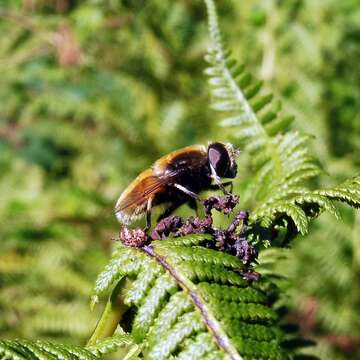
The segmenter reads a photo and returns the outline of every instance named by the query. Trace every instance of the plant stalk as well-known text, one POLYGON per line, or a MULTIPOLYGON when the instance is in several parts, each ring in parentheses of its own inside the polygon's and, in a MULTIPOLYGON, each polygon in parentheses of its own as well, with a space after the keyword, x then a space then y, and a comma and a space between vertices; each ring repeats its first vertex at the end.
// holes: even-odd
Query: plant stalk
POLYGON ((112 293, 98 322, 94 331, 87 344, 87 346, 93 345, 99 340, 109 337, 113 335, 123 315, 127 309, 127 306, 123 303, 120 291, 123 287, 124 283, 123 278, 115 288, 112 293))

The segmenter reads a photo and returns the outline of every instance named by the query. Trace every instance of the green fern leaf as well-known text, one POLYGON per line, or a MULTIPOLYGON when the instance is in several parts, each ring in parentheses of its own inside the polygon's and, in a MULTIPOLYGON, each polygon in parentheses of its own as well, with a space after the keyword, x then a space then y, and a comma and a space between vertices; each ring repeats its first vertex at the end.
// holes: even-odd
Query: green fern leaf
POLYGON ((320 190, 315 191, 315 193, 324 196, 333 200, 340 201, 347 203, 352 206, 358 208, 360 207, 360 175, 358 175, 346 181, 342 184, 338 186, 331 188, 320 190))
POLYGON ((41 341, 32 342, 25 340, 2 340, 0 343, 0 359, 5 360, 27 360, 31 359, 36 360, 78 360, 95 360, 100 358, 88 350, 75 346, 62 345, 41 341))
MULTIPOLYGON (((205 247, 213 240, 207 235, 198 234, 180 238, 155 241, 141 249, 129 248, 117 243, 111 263, 118 266, 107 267, 104 271, 108 280, 107 285, 102 281, 103 286, 95 289, 95 296, 102 296, 113 291, 114 287, 113 279, 129 279, 118 283, 122 287, 119 291, 120 303, 126 304, 128 313, 136 314, 131 320, 121 320, 120 324, 127 328, 137 343, 142 345, 142 355, 148 359, 163 359, 175 356, 179 358, 206 358, 214 351, 220 359, 243 359, 258 358, 268 351, 269 358, 287 359, 281 347, 282 333, 277 324, 277 315, 271 307, 271 301, 262 288, 262 282, 251 284, 240 276, 239 271, 244 268, 243 263, 233 256, 205 247), (144 275, 143 268, 152 269, 151 281, 146 281, 147 286, 143 286, 137 297, 132 296, 144 275), (132 267, 128 266, 128 257, 132 259, 132 267), (121 273, 120 278, 115 272, 121 273)), ((100 275, 99 279, 104 279, 104 275, 100 275)))
POLYGON ((133 358, 140 352, 140 348, 133 340, 128 334, 119 334, 105 339, 97 342, 94 344, 86 347, 86 349, 96 356, 100 357, 107 354, 113 353, 121 349, 126 349, 126 356, 122 359, 128 359, 133 358))
POLYGON ((0 340, 0 359, 3 360, 98 360, 104 355, 112 353, 122 349, 126 349, 126 354, 125 358, 129 359, 138 353, 139 347, 134 343, 129 335, 121 334, 99 341, 94 345, 83 348, 78 346, 61 344, 45 341, 11 340, 0 340))
POLYGON ((303 235, 307 233, 308 229, 308 220, 306 215, 304 211, 298 206, 290 203, 286 201, 279 201, 274 203, 270 206, 264 206, 259 209, 251 215, 251 221, 253 222, 264 221, 267 226, 271 223, 276 221, 280 218, 286 216, 292 219, 298 231, 303 235))
POLYGON ((338 217, 338 213, 331 201, 336 200, 345 202, 355 207, 359 206, 360 199, 359 190, 359 179, 355 178, 333 189, 311 191, 306 185, 306 181, 317 176, 322 173, 320 166, 310 153, 307 144, 310 137, 290 130, 290 126, 294 119, 291 115, 284 114, 280 103, 273 100, 273 96, 269 94, 261 95, 261 83, 255 81, 244 65, 238 65, 224 46, 220 34, 214 0, 205 0, 208 12, 208 20, 211 45, 205 58, 209 65, 205 72, 208 77, 212 97, 213 109, 221 112, 224 118, 221 123, 222 127, 231 129, 230 135, 234 143, 242 145, 245 151, 249 154, 254 174, 253 178, 246 193, 245 199, 254 205, 250 221, 271 227, 279 224, 280 219, 284 218, 291 219, 298 232, 305 235, 308 231, 309 219, 319 215, 323 210, 328 211, 338 217))

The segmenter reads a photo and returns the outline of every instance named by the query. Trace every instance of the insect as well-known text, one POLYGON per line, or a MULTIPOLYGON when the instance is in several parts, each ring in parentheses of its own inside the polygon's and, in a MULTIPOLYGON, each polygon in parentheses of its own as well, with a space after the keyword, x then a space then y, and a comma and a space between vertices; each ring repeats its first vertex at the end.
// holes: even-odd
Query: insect
POLYGON ((159 219, 164 218, 169 215, 182 204, 188 203, 191 208, 197 209, 198 193, 204 190, 219 189, 228 194, 225 188, 229 184, 232 188, 232 181, 222 183, 220 178, 235 178, 237 173, 237 165, 235 160, 239 153, 230 143, 210 142, 207 147, 203 145, 192 145, 172 152, 162 157, 155 162, 152 167, 142 172, 121 194, 115 206, 115 214, 120 223, 127 224, 146 214, 146 231, 151 227, 151 208, 164 203, 167 207, 159 219))

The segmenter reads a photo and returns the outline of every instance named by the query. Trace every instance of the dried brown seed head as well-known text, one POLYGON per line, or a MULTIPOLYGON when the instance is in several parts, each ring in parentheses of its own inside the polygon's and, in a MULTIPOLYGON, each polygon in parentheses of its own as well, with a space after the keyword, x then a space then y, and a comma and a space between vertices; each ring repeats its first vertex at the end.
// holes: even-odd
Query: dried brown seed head
POLYGON ((125 226, 121 228, 120 235, 120 239, 123 244, 127 246, 136 247, 140 247, 144 246, 147 242, 148 241, 148 237, 145 231, 144 230, 139 228, 135 229, 130 229, 125 226))

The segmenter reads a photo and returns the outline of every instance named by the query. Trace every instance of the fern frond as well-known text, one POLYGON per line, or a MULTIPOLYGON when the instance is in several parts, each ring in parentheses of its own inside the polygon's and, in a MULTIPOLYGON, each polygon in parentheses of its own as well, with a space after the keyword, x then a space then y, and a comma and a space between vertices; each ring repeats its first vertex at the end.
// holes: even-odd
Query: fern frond
POLYGON ((203 264, 209 263, 213 265, 221 265, 226 268, 233 269, 240 269, 244 266, 241 260, 229 254, 222 252, 214 252, 210 249, 198 246, 192 246, 191 248, 184 246, 164 246, 160 243, 161 244, 157 247, 159 255, 164 256, 168 259, 173 263, 180 263, 186 261, 192 263, 205 263, 203 264))
MULTIPOLYGON (((205 72, 209 77, 209 82, 213 99, 213 109, 225 113, 225 117, 221 124, 226 127, 234 127, 231 131, 235 142, 241 140, 245 148, 250 154, 252 158, 252 163, 256 171, 261 171, 264 166, 268 167, 267 175, 268 179, 267 188, 267 193, 270 193, 272 188, 276 187, 283 179, 290 176, 294 169, 308 163, 313 163, 313 159, 308 156, 306 148, 301 146, 308 138, 295 132, 286 132, 294 118, 290 116, 281 114, 281 105, 273 100, 272 94, 261 95, 261 85, 255 82, 251 75, 246 70, 244 65, 237 66, 237 62, 230 57, 230 53, 226 51, 221 40, 214 3, 212 0, 206 0, 209 18, 209 30, 212 43, 206 58, 210 66, 205 72)), ((261 182, 263 188, 265 182, 261 182)), ((317 167, 319 173, 321 168, 317 167)))
POLYGON ((261 95, 261 86, 253 81, 252 77, 247 73, 244 66, 237 66, 236 61, 230 58, 222 43, 219 32, 215 7, 212 0, 206 0, 209 17, 209 29, 212 43, 206 58, 210 65, 206 72, 210 78, 209 82, 212 90, 213 101, 215 102, 215 109, 225 112, 225 118, 222 122, 223 126, 233 126, 234 142, 240 140, 251 157, 253 166, 257 174, 251 187, 252 197, 258 201, 265 201, 281 184, 290 182, 294 185, 304 180, 318 174, 321 170, 309 155, 307 149, 304 145, 309 138, 296 132, 287 132, 288 128, 294 117, 281 114, 281 106, 274 102, 271 94, 261 95), (252 91, 246 95, 246 91, 250 86, 255 87, 256 91, 252 91), (311 168, 312 172, 302 173, 297 172, 311 168))
POLYGON ((197 312, 193 311, 184 314, 178 318, 176 324, 171 328, 171 332, 166 333, 161 340, 156 343, 153 347, 146 355, 149 359, 164 359, 172 355, 178 346, 183 343, 185 339, 192 338, 193 334, 197 334, 202 332, 206 330, 205 324, 201 321, 201 317, 197 312))
POLYGON ((226 49, 221 38, 214 1, 210 0, 205 0, 208 12, 208 20, 211 43, 205 58, 209 65, 205 72, 208 76, 214 110, 219 111, 223 114, 222 127, 230 129, 230 136, 234 143, 239 143, 243 145, 244 149, 250 156, 252 167, 255 174, 247 190, 245 198, 251 202, 254 206, 250 220, 254 223, 264 224, 268 227, 274 226, 280 223, 282 219, 291 220, 299 233, 306 234, 308 230, 309 219, 318 215, 323 211, 328 211, 338 217, 337 210, 331 202, 336 199, 345 202, 358 208, 360 200, 358 177, 348 181, 341 186, 326 190, 311 191, 306 185, 306 181, 321 174, 322 170, 317 162, 310 152, 307 143, 311 137, 289 129, 294 118, 284 113, 281 104, 273 99, 271 94, 262 94, 261 83, 255 81, 244 65, 240 65, 231 56, 231 52, 226 49))
MULTIPOLYGON (((135 263, 133 258, 133 254, 130 249, 125 250, 121 253, 121 257, 114 256, 112 261, 109 262, 105 269, 97 279, 94 290, 97 295, 92 297, 92 306, 97 302, 97 296, 100 295, 107 290, 109 290, 110 286, 122 278, 122 268, 123 266, 125 271, 130 271, 131 266, 135 263), (126 269, 125 267, 126 262, 126 269)), ((136 266, 133 270, 134 271, 138 270, 136 266)))
MULTIPOLYGON (((196 359, 204 359, 206 356, 217 352, 216 346, 211 340, 211 334, 203 332, 185 341, 183 346, 184 350, 176 357, 177 360, 196 359)), ((219 353, 219 357, 221 360, 223 354, 219 353)))
MULTIPOLYGON (((144 338, 145 334, 149 331, 151 325, 154 318, 159 312, 161 308, 167 300, 169 294, 175 293, 177 289, 177 284, 166 272, 156 279, 154 286, 150 290, 148 294, 145 294, 145 298, 142 299, 142 303, 138 310, 133 323, 133 329, 132 334, 137 341, 144 338)), ((127 297, 124 302, 128 305, 132 305, 127 297)))
POLYGON ((126 349, 126 354, 127 358, 136 354, 138 347, 132 340, 130 336, 125 334, 121 334, 99 341, 94 345, 83 348, 78 346, 61 344, 45 341, 11 340, 0 340, 0 360, 78 360, 95 360, 99 359, 104 355, 118 351, 120 349, 126 349))
POLYGON ((159 314, 156 323, 150 330, 148 338, 149 344, 157 343, 159 337, 161 337, 168 332, 171 327, 176 323, 177 318, 184 314, 189 312, 193 307, 191 301, 184 292, 178 292, 170 297, 168 301, 159 314))
POLYGON ((86 349, 96 356, 100 357, 104 355, 112 353, 117 351, 120 349, 126 349, 126 357, 123 359, 129 359, 134 356, 138 354, 140 350, 139 346, 137 345, 129 335, 124 333, 125 334, 118 334, 100 341, 92 345, 86 347, 86 349))
POLYGON ((87 302, 77 304, 73 303, 59 303, 55 304, 43 304, 42 306, 36 307, 37 313, 32 316, 32 320, 30 324, 25 323, 22 327, 25 335, 30 334, 34 331, 38 331, 40 334, 48 333, 52 334, 56 333, 60 333, 64 334, 69 333, 81 336, 85 338, 89 333, 89 327, 93 327, 96 323, 96 318, 88 310, 87 302))
POLYGON ((360 174, 354 177, 335 187, 321 190, 316 190, 315 193, 324 196, 333 200, 344 202, 356 208, 360 208, 360 174))
POLYGON ((76 346, 63 345, 42 341, 33 342, 25 340, 2 340, 0 343, 0 359, 5 360, 11 359, 12 360, 58 360, 96 360, 101 358, 89 350, 76 346))
MULTIPOLYGON (((126 326, 137 343, 143 344, 142 353, 147 359, 184 358, 206 358, 215 351, 219 359, 223 358, 238 359, 257 358, 268 351, 268 358, 287 358, 281 347, 282 332, 277 326, 277 315, 270 307, 271 302, 260 283, 251 283, 241 277, 239 271, 244 268, 244 264, 233 256, 205 247, 213 240, 208 235, 198 234, 179 238, 155 241, 141 249, 126 247, 118 242, 111 263, 117 266, 107 266, 103 275, 98 276, 102 285, 95 288, 95 296, 103 296, 110 293, 119 283, 122 288, 118 293, 122 301, 127 307, 127 312, 134 314, 133 319, 126 326), (144 269, 148 269, 151 274, 143 283, 144 269), (130 280, 118 282, 120 278, 130 280), (135 288, 140 285, 141 292, 135 288), (132 266, 128 266, 130 257, 132 266)), ((119 325, 126 325, 121 320, 119 325)))
POLYGON ((308 221, 307 217, 305 213, 299 206, 292 204, 287 201, 279 201, 267 206, 263 206, 258 210, 253 213, 250 218, 252 222, 256 222, 263 221, 266 226, 268 226, 272 223, 285 216, 290 218, 294 223, 298 231, 303 235, 307 233, 308 229, 308 221))

